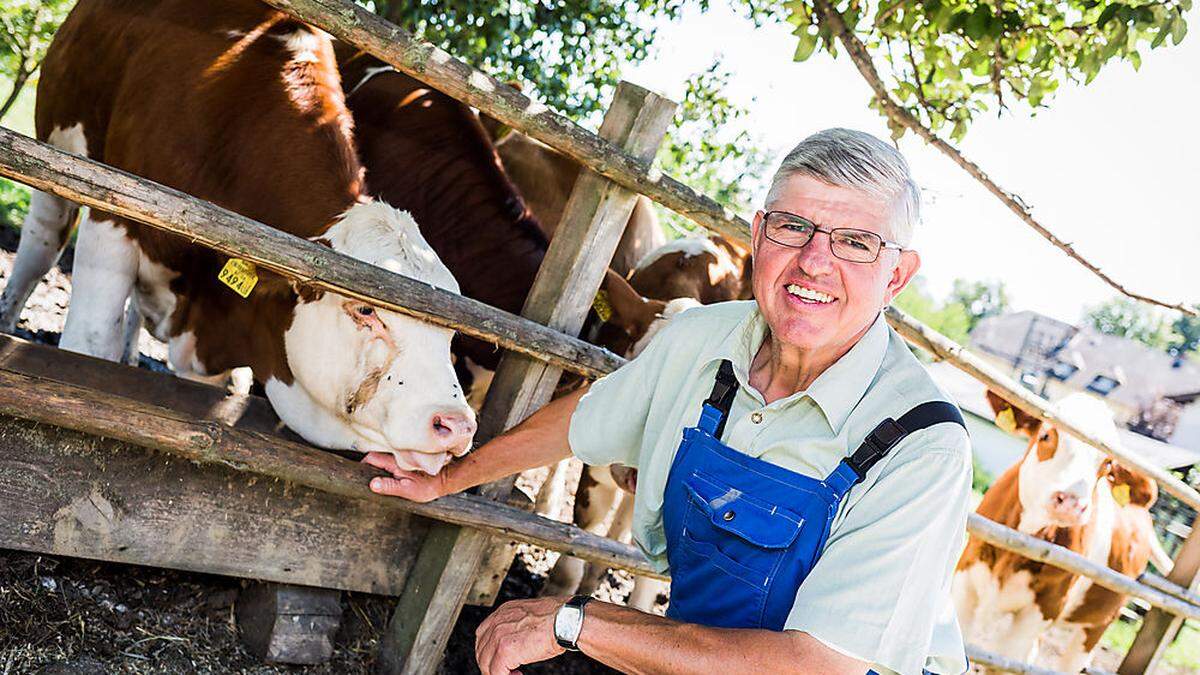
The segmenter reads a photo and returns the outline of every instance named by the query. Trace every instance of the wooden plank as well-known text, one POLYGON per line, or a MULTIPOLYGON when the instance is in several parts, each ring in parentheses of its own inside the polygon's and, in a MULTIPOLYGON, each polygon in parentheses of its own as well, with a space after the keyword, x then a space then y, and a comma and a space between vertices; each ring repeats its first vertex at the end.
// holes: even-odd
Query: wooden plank
POLYGON ((214 465, 203 467, 123 442, 0 415, 0 547, 45 553, 374 593, 397 594, 413 561, 426 522, 377 504, 276 481, 214 465))
POLYGON ((639 193, 697 223, 743 245, 749 240, 749 224, 715 201, 651 167, 651 159, 621 147, 619 142, 590 132, 489 75, 472 67, 433 45, 419 40, 377 15, 346 0, 264 0, 269 4, 370 53, 400 70, 534 138, 553 147, 627 190, 639 193))
MULTIPOLYGON (((1153 672, 1161 662, 1167 650, 1183 626, 1184 618, 1155 607, 1144 616, 1142 626, 1125 656, 1118 671, 1119 675, 1139 675, 1153 672)), ((1200 523, 1194 521, 1190 533, 1177 554, 1174 567, 1166 579, 1170 582, 1195 591, 1200 587, 1200 523)))
POLYGON ((591 377, 612 371, 624 360, 603 349, 487 305, 334 252, 330 248, 291 235, 148 180, 69 153, 0 127, 0 175, 57 196, 181 235, 191 241, 229 255, 239 257, 303 283, 409 315, 538 358, 543 358, 559 367, 591 377))
MULTIPOLYGON (((579 177, 524 307, 523 316, 574 335, 579 330, 635 202, 637 195, 586 170, 579 177)), ((478 572, 490 541, 486 533, 443 527, 431 530, 426 546, 436 553, 423 554, 406 591, 386 633, 380 660, 386 672, 435 673, 450 633, 476 577, 490 578, 495 572, 478 572)), ((500 362, 481 415, 479 436, 483 441, 515 425, 550 400, 562 370, 524 356, 507 353, 500 362)), ((646 90, 622 81, 599 132, 646 163, 652 159, 674 112, 675 103, 646 90)), ((510 478, 481 487, 480 495, 498 500, 509 495, 514 481, 510 478)))
POLYGON ((155 373, 84 355, 30 342, 0 333, 0 368, 35 377, 47 378, 105 392, 150 405, 164 407, 195 418, 215 420, 242 429, 280 435, 295 440, 300 438, 285 429, 267 401, 263 397, 232 394, 225 389, 160 373, 155 373))
MULTIPOLYGON (((373 494, 367 484, 378 471, 364 464, 270 434, 238 429, 75 385, 0 369, 0 414, 119 441, 125 444, 162 451, 189 464, 213 465, 241 473, 249 481, 271 478, 270 484, 299 486, 373 504, 394 518, 405 513, 473 528, 562 551, 583 559, 645 575, 657 576, 643 556, 633 547, 588 533, 574 526, 531 515, 523 510, 473 495, 451 495, 426 505, 373 494)), ((142 371, 147 377, 170 377, 142 371)))

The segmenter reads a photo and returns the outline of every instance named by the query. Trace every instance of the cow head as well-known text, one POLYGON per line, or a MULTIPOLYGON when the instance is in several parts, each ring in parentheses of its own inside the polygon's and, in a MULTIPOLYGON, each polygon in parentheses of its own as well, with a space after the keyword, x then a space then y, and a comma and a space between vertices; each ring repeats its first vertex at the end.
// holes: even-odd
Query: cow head
MULTIPOLYGON (((270 379, 265 389, 282 421, 309 441, 324 447, 393 453, 400 468, 436 473, 452 458, 468 451, 476 426, 474 413, 466 402, 454 374, 450 354, 451 331, 341 295, 301 288, 291 325, 283 337, 292 383, 270 379)), ((457 293, 457 282, 419 232, 411 216, 377 201, 354 205, 318 239, 340 253, 457 293)))
MULTIPOLYGON (((1101 451, 1058 429, 1053 424, 1036 420, 989 391, 988 399, 997 415, 997 424, 1026 437, 1030 442, 1019 467, 1018 489, 1022 510, 1020 530, 1034 533, 1048 527, 1073 527, 1087 522, 1091 516, 1098 489, 1107 489, 1109 483, 1101 481, 1109 476, 1113 465, 1101 451)), ((1113 446, 1118 445, 1118 437, 1111 410, 1101 401, 1087 394, 1074 393, 1057 402, 1057 409, 1062 416, 1080 425, 1113 446)))
POLYGON ((633 358, 642 352, 654 335, 676 315, 685 310, 701 304, 691 298, 679 298, 669 301, 647 299, 635 290, 628 281, 612 270, 608 270, 600 288, 607 293, 611 314, 598 336, 598 343, 628 358, 633 358))

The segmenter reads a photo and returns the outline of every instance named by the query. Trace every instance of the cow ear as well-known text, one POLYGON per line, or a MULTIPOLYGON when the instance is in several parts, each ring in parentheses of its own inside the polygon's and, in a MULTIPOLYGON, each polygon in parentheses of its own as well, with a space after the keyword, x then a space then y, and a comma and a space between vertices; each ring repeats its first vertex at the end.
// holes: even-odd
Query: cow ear
POLYGON ((995 415, 995 424, 1006 432, 1028 438, 1032 438, 1040 426, 1041 421, 1037 418, 1024 412, 991 390, 987 390, 986 395, 987 400, 995 415))
POLYGON ((609 268, 601 287, 607 294, 607 299, 611 309, 611 315, 604 321, 625 329, 635 340, 643 335, 654 320, 662 313, 666 303, 658 300, 649 300, 643 297, 620 275, 609 268))

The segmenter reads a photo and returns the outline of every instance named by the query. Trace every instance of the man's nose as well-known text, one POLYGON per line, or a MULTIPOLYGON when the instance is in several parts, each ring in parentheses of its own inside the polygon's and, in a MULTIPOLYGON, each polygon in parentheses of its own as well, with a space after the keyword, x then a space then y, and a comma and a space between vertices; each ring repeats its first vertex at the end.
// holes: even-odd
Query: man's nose
POLYGON ((802 270, 810 276, 818 276, 832 271, 834 263, 834 257, 832 256, 830 235, 823 232, 815 232, 813 236, 805 246, 798 250, 797 263, 802 270))

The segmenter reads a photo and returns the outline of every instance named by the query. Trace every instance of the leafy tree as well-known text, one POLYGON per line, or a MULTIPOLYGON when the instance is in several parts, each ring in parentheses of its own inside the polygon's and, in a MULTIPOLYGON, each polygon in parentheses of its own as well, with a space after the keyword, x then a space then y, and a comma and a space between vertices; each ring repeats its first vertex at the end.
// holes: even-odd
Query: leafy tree
POLYGON ((1191 352, 1195 353, 1200 352, 1200 318, 1181 315, 1172 325, 1175 336, 1167 351, 1174 356, 1179 356, 1191 352))
POLYGON ((966 307, 962 304, 953 300, 943 303, 939 302, 928 292, 925 279, 919 275, 909 283, 907 288, 893 300, 892 305, 910 315, 958 343, 962 344, 967 341, 971 318, 966 307))
POLYGON ((963 279, 956 279, 953 283, 953 288, 948 301, 960 304, 965 310, 969 319, 968 332, 973 331, 978 322, 985 318, 1002 314, 1009 308, 1009 298, 1003 282, 999 280, 979 281, 971 281, 963 279))
POLYGON ((1127 298, 1115 298, 1111 300, 1089 309, 1085 313, 1083 321, 1101 333, 1133 339, 1155 349, 1166 349, 1171 339, 1171 333, 1167 322, 1159 312, 1127 298))
MULTIPOLYGON (((885 83, 894 100, 935 133, 949 126, 951 139, 961 140, 973 119, 993 106, 1003 108, 1018 102, 1033 110, 1044 107, 1064 81, 1090 83, 1107 63, 1127 59, 1135 69, 1140 67, 1143 50, 1157 48, 1168 41, 1178 45, 1188 31, 1183 12, 1191 9, 1192 0, 1036 0, 1019 3, 1008 0, 887 0, 870 5, 853 0, 830 0, 829 5, 841 14, 847 26, 860 38, 876 59, 886 64, 885 83)), ((836 36, 830 23, 820 21, 812 0, 795 0, 785 3, 799 39, 796 58, 803 61, 820 46, 836 54, 836 36)), ((893 129, 899 136, 906 130, 893 119, 893 129)))
POLYGON ((22 90, 39 68, 55 31, 73 4, 74 0, 7 0, 0 8, 0 77, 11 81, 11 90, 0 106, 0 121, 6 115, 16 101, 22 90))
MULTIPOLYGON (((756 139, 746 130, 734 131, 734 123, 749 113, 722 94, 732 75, 717 62, 689 79, 674 122, 658 154, 658 162, 662 170, 727 206, 737 209, 745 207, 753 191, 768 165, 769 157, 760 149, 756 139)), ((698 225, 675 213, 663 210, 667 223, 678 230, 696 230, 698 225)))

